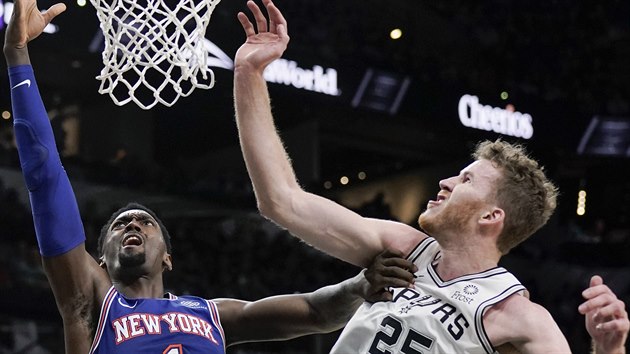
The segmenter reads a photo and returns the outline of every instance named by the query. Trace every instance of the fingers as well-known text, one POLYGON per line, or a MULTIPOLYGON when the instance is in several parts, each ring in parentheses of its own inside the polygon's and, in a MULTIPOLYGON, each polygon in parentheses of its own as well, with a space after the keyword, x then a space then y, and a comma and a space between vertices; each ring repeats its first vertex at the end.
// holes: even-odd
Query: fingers
POLYGON ((280 10, 275 6, 271 0, 263 0, 264 3, 267 9, 269 15, 270 21, 270 32, 275 33, 281 36, 288 36, 288 31, 287 22, 283 16, 280 10))
POLYGON ((417 271, 417 267, 410 261, 402 258, 396 253, 391 251, 386 250, 377 256, 374 260, 372 264, 365 273, 374 289, 382 289, 388 287, 412 287, 415 280, 414 272, 417 271))
POLYGON ((382 264, 386 266, 403 268, 404 269, 414 273, 418 270, 416 265, 408 259, 403 258, 400 253, 388 250, 386 250, 377 256, 382 264))
POLYGON ((382 260, 382 264, 389 267, 397 267, 408 271, 414 273, 418 270, 416 265, 412 262, 406 259, 400 258, 387 258, 382 260))
POLYGON ((265 32, 267 32, 267 20, 262 12, 258 6, 251 0, 247 1, 247 7, 249 8, 253 15, 256 22, 258 33, 265 32))
POLYGON ((628 332, 630 329, 630 323, 627 318, 625 319, 618 319, 598 324, 596 327, 597 330, 605 332, 628 332))
POLYGON ((593 316, 595 320, 604 321, 612 318, 617 319, 626 318, 627 314, 625 310, 625 305, 621 300, 617 300, 605 306, 604 306, 597 311, 593 316))
POLYGON ((389 291, 383 290, 371 296, 369 300, 372 302, 381 301, 391 301, 393 297, 392 293, 389 291))
POLYGON ((256 24, 256 29, 247 16, 240 11, 237 16, 245 31, 247 36, 255 35, 257 33, 269 32, 275 34, 287 41, 289 37, 288 34, 287 23, 280 10, 273 4, 271 0, 263 0, 263 3, 267 10, 269 20, 265 16, 257 4, 252 0, 248 0, 247 6, 254 17, 256 24), (267 24, 269 22, 269 28, 267 24))
POLYGON ((590 287, 593 287, 598 285, 602 285, 603 284, 603 280, 599 275, 595 275, 591 277, 590 282, 590 287))
POLYGON ((243 28, 247 37, 255 35, 255 31, 253 26, 246 15, 242 12, 237 13, 237 17, 243 28))
POLYGON ((415 277, 414 274, 407 270, 396 266, 388 266, 390 267, 385 267, 380 270, 380 274, 385 277, 393 278, 397 278, 402 280, 409 284, 414 282, 415 277))
POLYGON ((398 287, 410 288, 413 287, 413 279, 409 280, 404 278, 398 277, 382 277, 379 283, 381 286, 381 288, 398 287))
POLYGON ((46 24, 50 23, 56 16, 62 13, 66 10, 66 5, 62 3, 57 3, 49 8, 48 10, 42 11, 42 15, 44 19, 46 24))
POLYGON ((604 292, 592 297, 587 301, 583 303, 578 307, 578 311, 582 314, 586 314, 592 311, 599 310, 602 308, 611 304, 617 300, 616 296, 613 294, 604 292))
POLYGON ((590 278, 589 288, 585 289, 582 293, 583 297, 588 300, 601 295, 608 294, 612 295, 616 298, 615 294, 612 291, 607 285, 603 284, 603 280, 599 275, 595 275, 590 278))

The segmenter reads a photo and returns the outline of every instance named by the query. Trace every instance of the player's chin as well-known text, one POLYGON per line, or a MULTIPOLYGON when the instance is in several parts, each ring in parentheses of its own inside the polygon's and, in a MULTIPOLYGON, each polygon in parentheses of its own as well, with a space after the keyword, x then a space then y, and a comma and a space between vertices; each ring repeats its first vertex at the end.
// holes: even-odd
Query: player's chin
POLYGON ((136 247, 133 249, 128 249, 124 248, 119 255, 119 262, 122 267, 135 267, 145 264, 146 256, 143 248, 136 247))

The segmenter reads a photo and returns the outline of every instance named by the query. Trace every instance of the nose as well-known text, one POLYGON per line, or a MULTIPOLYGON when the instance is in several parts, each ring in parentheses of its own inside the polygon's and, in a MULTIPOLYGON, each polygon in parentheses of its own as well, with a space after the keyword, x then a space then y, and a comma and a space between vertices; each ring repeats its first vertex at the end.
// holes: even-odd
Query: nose
POLYGON ((141 229, 139 225, 138 224, 136 219, 132 219, 127 225, 126 224, 125 231, 141 231, 141 229))
POLYGON ((450 178, 440 180, 439 185, 441 190, 445 190, 451 193, 454 186, 454 181, 455 177, 452 177, 450 178))

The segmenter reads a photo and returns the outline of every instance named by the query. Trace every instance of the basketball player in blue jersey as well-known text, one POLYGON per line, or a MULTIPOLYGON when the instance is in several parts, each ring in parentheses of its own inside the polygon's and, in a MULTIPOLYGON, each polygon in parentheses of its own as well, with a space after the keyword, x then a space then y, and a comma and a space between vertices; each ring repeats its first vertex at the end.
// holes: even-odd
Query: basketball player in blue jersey
POLYGON ((103 228, 98 242, 100 256, 99 263, 84 249, 84 234, 77 206, 69 181, 61 164, 48 118, 38 91, 26 44, 39 35, 52 18, 65 10, 64 4, 56 4, 43 13, 38 10, 35 0, 17 0, 6 33, 4 51, 9 69, 16 140, 25 181, 29 190, 36 232, 45 271, 50 283, 63 321, 66 353, 145 353, 164 354, 225 353, 225 346, 241 342, 286 339, 312 333, 328 332, 342 327, 365 298, 375 300, 390 296, 382 290, 391 285, 406 286, 413 281, 412 273, 401 268, 413 269, 411 262, 390 257, 379 263, 380 272, 371 269, 349 280, 306 294, 278 296, 252 302, 229 299, 206 300, 200 297, 164 295, 163 272, 172 268, 169 233, 156 214, 142 205, 131 204, 115 212, 103 228))
MULTIPOLYGON (((536 162, 528 157, 522 148, 501 141, 480 143, 474 155, 475 161, 456 175, 439 182, 440 192, 418 219, 423 232, 402 223, 365 218, 331 201, 303 190, 298 183, 274 123, 263 71, 268 64, 282 55, 289 41, 287 22, 271 0, 263 0, 269 20, 253 1, 246 3, 255 18, 253 22, 243 13, 237 14, 246 34, 246 40, 236 54, 234 84, 235 106, 240 142, 261 213, 313 246, 347 262, 363 267, 381 250, 390 249, 403 254, 418 267, 413 288, 395 288, 392 302, 365 303, 350 320, 333 349, 333 353, 485 353, 517 351, 521 353, 567 353, 571 350, 564 336, 547 310, 529 300, 525 289, 515 277, 497 265, 501 257, 545 224, 555 208, 557 191, 536 162)), ((628 331, 628 317, 623 304, 597 276, 584 293, 586 301, 578 310, 586 316, 586 326, 594 341, 596 353, 622 353, 628 331)))

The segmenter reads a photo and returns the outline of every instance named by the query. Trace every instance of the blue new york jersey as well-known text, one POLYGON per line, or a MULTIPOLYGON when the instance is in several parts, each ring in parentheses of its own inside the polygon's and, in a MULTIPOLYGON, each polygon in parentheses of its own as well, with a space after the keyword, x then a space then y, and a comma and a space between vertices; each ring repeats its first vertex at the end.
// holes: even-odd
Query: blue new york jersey
POLYGON ((112 286, 108 292, 103 303, 95 336, 90 353, 112 354, 123 353, 187 354, 201 353, 208 354, 225 354, 224 336, 215 302, 197 297, 189 296, 183 296, 179 297, 169 294, 169 298, 159 299, 127 299, 112 286))

